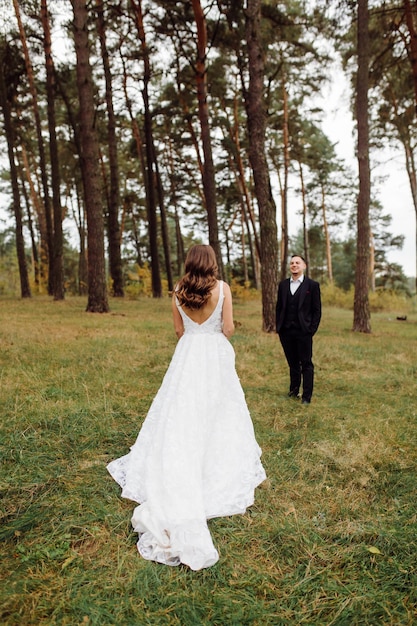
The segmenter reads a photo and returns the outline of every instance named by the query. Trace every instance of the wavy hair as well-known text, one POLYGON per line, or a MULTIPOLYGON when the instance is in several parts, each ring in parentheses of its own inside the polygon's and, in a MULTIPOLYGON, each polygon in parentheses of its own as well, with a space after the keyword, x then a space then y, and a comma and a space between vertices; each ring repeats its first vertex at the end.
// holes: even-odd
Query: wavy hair
POLYGON ((176 288, 176 295, 180 305, 193 310, 202 308, 208 302, 211 293, 217 281, 218 269, 216 258, 213 248, 208 245, 195 245, 189 249, 185 262, 185 274, 180 280, 176 288))

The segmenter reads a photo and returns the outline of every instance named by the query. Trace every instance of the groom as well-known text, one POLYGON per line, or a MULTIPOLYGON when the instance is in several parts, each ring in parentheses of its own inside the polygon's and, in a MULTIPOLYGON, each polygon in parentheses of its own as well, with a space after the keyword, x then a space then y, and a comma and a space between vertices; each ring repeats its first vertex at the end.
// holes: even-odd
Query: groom
POLYGON ((292 255, 290 262, 290 269, 291 277, 280 282, 278 289, 278 296, 276 308, 276 331, 279 336, 290 371, 290 380, 289 397, 299 397, 299 392, 302 381, 302 404, 310 404, 313 391, 314 373, 314 368, 312 360, 312 339, 318 328, 321 317, 321 299, 319 283, 305 276, 306 264, 302 256, 292 255))

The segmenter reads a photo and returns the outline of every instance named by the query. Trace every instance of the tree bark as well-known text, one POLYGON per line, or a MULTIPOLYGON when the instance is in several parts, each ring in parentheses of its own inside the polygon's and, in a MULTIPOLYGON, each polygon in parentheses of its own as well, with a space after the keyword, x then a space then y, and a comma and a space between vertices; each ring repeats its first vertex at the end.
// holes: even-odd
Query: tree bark
POLYGON ((141 0, 130 0, 134 11, 139 38, 141 43, 142 57, 144 66, 143 85, 142 93, 144 105, 145 146, 146 162, 146 187, 151 261, 152 287, 153 297, 162 297, 162 287, 159 264, 158 243, 156 206, 155 192, 153 135, 152 128, 152 119, 149 101, 149 93, 148 89, 151 76, 151 72, 149 56, 149 50, 147 46, 143 20, 142 5, 141 0))
POLYGON ((108 237, 109 269, 112 280, 112 296, 119 297, 124 297, 123 274, 121 251, 121 233, 119 223, 119 212, 120 198, 119 173, 116 128, 116 119, 114 111, 112 78, 106 39, 106 22, 104 14, 103 0, 96 0, 97 14, 97 23, 100 42, 105 81, 105 89, 107 112, 107 123, 110 177, 110 189, 107 220, 108 237))
POLYGON ((35 289, 39 293, 40 282, 39 259, 38 250, 32 216, 30 202, 30 198, 26 188, 26 184, 21 164, 18 161, 17 168, 20 181, 20 186, 25 202, 27 214, 27 224, 30 235, 32 252, 32 263, 34 279, 35 289))
POLYGON ((181 276, 183 273, 185 258, 184 244, 181 229, 181 225, 178 210, 177 194, 176 183, 175 168, 173 156, 172 139, 167 132, 167 158, 170 181, 170 202, 174 209, 175 230, 176 248, 176 253, 177 259, 176 270, 177 276, 181 276))
POLYGON ((40 114, 38 104, 37 91, 34 78, 32 65, 29 54, 24 27, 21 18, 18 0, 13 0, 13 4, 18 25, 22 46, 24 52, 25 64, 32 101, 39 154, 39 162, 41 174, 42 187, 44 196, 43 200, 47 232, 48 258, 48 293, 53 295, 53 278, 54 274, 53 265, 54 261, 53 244, 53 227, 49 195, 45 151, 43 141, 40 114))
MULTIPOLYGON (((410 35, 409 54, 409 58, 411 65, 414 89, 415 103, 416 114, 417 112, 417 33, 414 19, 413 10, 411 3, 411 0, 404 0, 404 8, 407 27, 410 35)), ((414 12, 416 9, 415 5, 414 12)))
MULTIPOLYGON (((417 113, 417 34, 411 1, 409 0, 404 0, 404 5, 407 27, 410 35, 409 56, 412 71, 414 90, 415 105, 416 115, 417 113)), ((416 223, 417 221, 417 194, 415 178, 415 170, 412 177, 409 167, 407 167, 411 188, 416 216, 416 223)), ((417 226, 416 229, 415 237, 416 257, 416 266, 415 289, 417 294, 417 226)), ((417 10, 417 3, 414 2, 416 12, 417 10)), ((407 147, 406 149, 406 159, 407 157, 407 147)))
MULTIPOLYGON (((72 213, 77 227, 80 242, 79 251, 78 276, 78 295, 83 296, 88 294, 88 272, 87 261, 86 238, 86 209, 82 199, 83 193, 81 192, 87 184, 85 176, 85 171, 82 166, 80 169, 80 175, 82 183, 82 190, 80 188, 79 181, 75 180, 75 189, 77 205, 77 210, 73 209, 72 213)), ((68 122, 73 134, 73 140, 80 163, 82 162, 81 130, 76 120, 76 116, 71 99, 65 85, 59 79, 59 75, 55 74, 55 78, 57 87, 65 105, 68 118, 68 122)))
POLYGON ((46 72, 47 111, 48 117, 50 160, 51 172, 53 207, 53 235, 52 292, 55 300, 60 300, 64 299, 63 242, 62 215, 60 184, 59 156, 56 132, 55 99, 56 95, 55 76, 52 54, 51 39, 47 0, 41 0, 41 18, 44 38, 43 38, 46 72))
POLYGON ((310 255, 309 236, 307 222, 307 211, 306 192, 304 180, 304 176, 302 164, 301 160, 298 161, 299 166, 300 178, 301 189, 302 203, 303 210, 302 211, 303 235, 304 258, 307 266, 306 271, 307 276, 309 275, 310 261, 310 255))
POLYGON ((208 222, 209 238, 209 243, 215 251, 220 276, 223 276, 223 265, 219 238, 216 196, 216 185, 210 131, 207 84, 206 52, 207 44, 207 26, 200 0, 192 0, 192 4, 197 30, 197 56, 195 70, 199 117, 204 158, 203 177, 203 184, 206 206, 208 222))
MULTIPOLYGON (((417 222, 417 175, 415 163, 414 154, 410 144, 410 142, 403 142, 405 152, 406 168, 409 180, 412 199, 416 217, 416 224, 417 222)), ((416 255, 416 266, 415 289, 416 294, 417 292, 417 253, 416 255)), ((416 253, 417 251, 417 229, 416 227, 415 235, 415 239, 416 253)))
POLYGON ((45 279, 47 275, 48 257, 47 230, 46 226, 45 215, 42 204, 34 184, 31 173, 31 169, 26 149, 23 143, 20 147, 21 152, 22 164, 26 180, 29 186, 29 194, 37 219, 37 224, 39 231, 40 242, 38 259, 39 279, 38 287, 45 283, 45 279))
POLYGON ((376 292, 376 287, 375 264, 375 242, 374 237, 371 231, 370 238, 370 253, 369 270, 369 274, 370 288, 372 292, 376 292))
POLYGON ((289 141, 288 118, 288 95, 285 82, 285 76, 284 76, 282 89, 283 95, 283 133, 284 177, 281 195, 282 201, 281 216, 282 214, 281 225, 281 280, 285 280, 287 273, 288 247, 288 182, 290 158, 289 157, 289 141))
POLYGON ((3 113, 5 134, 7 142, 8 154, 13 197, 13 205, 16 227, 16 245, 18 261, 21 293, 21 298, 27 298, 31 297, 31 293, 26 261, 23 233, 23 224, 18 181, 18 173, 15 161, 15 135, 11 115, 10 104, 8 100, 6 82, 6 70, 7 66, 5 45, 2 43, 0 51, 0 102, 3 113))
POLYGON ((88 41, 87 12, 86 0, 71 0, 73 9, 74 19, 73 27, 76 56, 77 87, 79 96, 80 114, 81 167, 84 168, 84 191, 87 220, 88 274, 88 296, 87 311, 103 313, 109 311, 106 283, 104 239, 104 223, 102 201, 102 183, 99 168, 99 145, 94 123, 95 119, 94 93, 88 41))
POLYGON ((354 315, 353 324, 353 331, 371 333, 369 301, 369 272, 370 250, 370 233, 369 218, 370 196, 369 131, 368 108, 369 62, 369 23, 368 0, 358 0, 358 26, 357 55, 358 59, 357 78, 356 113, 358 133, 357 153, 359 174, 359 191, 357 209, 357 253, 355 275, 354 315))
POLYGON ((235 154, 235 159, 237 171, 237 184, 244 203, 242 203, 242 211, 246 226, 248 239, 250 250, 252 267, 255 284, 256 289, 261 289, 261 284, 259 268, 260 264, 261 248, 256 225, 256 221, 254 216, 251 198, 248 187, 246 183, 244 167, 241 152, 239 133, 238 104, 237 99, 235 95, 234 102, 234 118, 233 131, 231 134, 231 138, 234 143, 236 149, 235 154), (249 226, 249 220, 252 227, 254 243, 252 241, 252 237, 249 226))
POLYGON ((83 296, 88 294, 88 270, 86 244, 86 217, 82 200, 82 193, 77 184, 75 189, 76 195, 76 209, 72 207, 74 222, 76 223, 79 236, 78 276, 78 295, 83 296))
POLYGON ((325 241, 326 251, 327 272, 328 276, 329 283, 332 284, 333 282, 332 255, 331 257, 331 244, 326 211, 326 199, 324 185, 322 181, 321 186, 321 200, 322 208, 323 228, 325 241))
POLYGON ((169 293, 174 289, 171 262, 170 245, 168 227, 167 212, 165 206, 164 192, 154 145, 153 146, 154 154, 155 176, 155 180, 158 202, 160 210, 161 230, 163 246, 164 251, 165 267, 169 293))
POLYGON ((246 16, 246 38, 248 49, 249 75, 249 87, 246 94, 245 102, 247 113, 247 117, 249 144, 249 158, 253 172, 256 198, 258 206, 259 214, 261 249, 261 273, 262 295, 263 330, 270 332, 275 331, 275 311, 278 276, 278 251, 276 213, 276 208, 272 196, 265 147, 265 128, 264 79, 264 61, 260 35, 261 0, 248 0, 246 16))

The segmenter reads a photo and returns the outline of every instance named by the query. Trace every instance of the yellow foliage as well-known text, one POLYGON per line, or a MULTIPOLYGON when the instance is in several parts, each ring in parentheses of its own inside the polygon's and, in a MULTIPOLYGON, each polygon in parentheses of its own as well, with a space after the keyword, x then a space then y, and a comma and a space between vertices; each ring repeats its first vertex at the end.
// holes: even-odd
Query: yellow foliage
MULTIPOLYGON (((395 312, 399 315, 403 315, 411 311, 412 305, 412 300, 406 296, 390 290, 379 289, 374 292, 369 291, 369 306, 371 312, 395 312)), ((353 310, 354 298, 354 285, 347 292, 329 283, 324 283, 321 285, 322 303, 325 306, 331 306, 346 309, 353 310)))
POLYGON ((254 300, 259 299, 261 295, 259 291, 255 289, 250 286, 250 282, 244 282, 243 285, 234 278, 232 278, 230 282, 230 286, 233 297, 245 301, 254 300))
MULTIPOLYGON (((151 297, 152 295, 152 279, 151 270, 147 263, 143 266, 136 265, 134 271, 130 270, 128 271, 125 289, 125 294, 132 298, 138 297, 139 295, 151 297)), ((162 279, 162 290, 163 294, 168 294, 168 285, 166 279, 162 279)))
POLYGON ((150 296, 152 295, 152 284, 151 271, 148 265, 146 264, 143 266, 135 265, 134 271, 128 270, 125 291, 126 295, 133 297, 141 295, 150 296))
POLYGON ((403 315, 411 310, 412 300, 405 295, 390 290, 382 289, 378 289, 374 292, 369 292, 369 304, 371 312, 386 311, 394 312, 399 315, 403 315))
POLYGON ((352 286, 349 291, 346 291, 337 287, 331 283, 321 283, 321 290, 322 302, 323 306, 330 306, 339 307, 345 309, 353 309, 354 293, 354 289, 352 286))

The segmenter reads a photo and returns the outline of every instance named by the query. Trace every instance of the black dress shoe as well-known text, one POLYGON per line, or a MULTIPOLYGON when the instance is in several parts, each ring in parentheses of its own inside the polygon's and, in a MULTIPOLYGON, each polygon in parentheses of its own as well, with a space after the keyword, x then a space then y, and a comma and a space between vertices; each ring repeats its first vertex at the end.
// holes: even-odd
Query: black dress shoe
POLYGON ((291 390, 293 391, 289 391, 288 396, 288 397, 292 397, 297 398, 299 397, 299 391, 297 390, 291 390))

